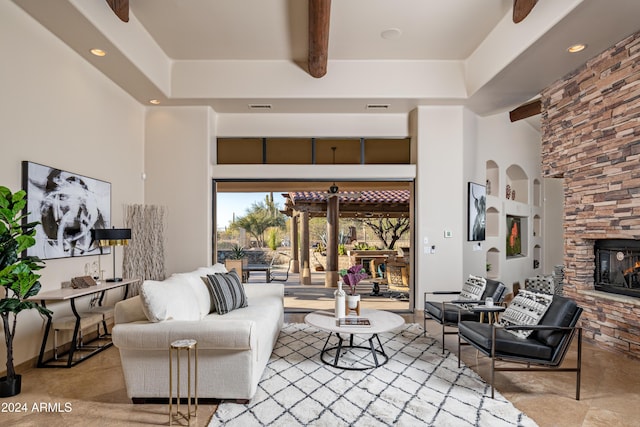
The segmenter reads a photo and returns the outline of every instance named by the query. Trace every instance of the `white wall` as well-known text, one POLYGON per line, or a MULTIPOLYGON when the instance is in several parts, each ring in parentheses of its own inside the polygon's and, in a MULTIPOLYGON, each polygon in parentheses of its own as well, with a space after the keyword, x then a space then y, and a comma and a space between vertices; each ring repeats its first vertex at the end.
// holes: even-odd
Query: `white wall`
POLYGON ((216 128, 211 122, 215 118, 209 107, 162 107, 149 109, 146 118, 145 183, 145 204, 165 206, 167 210, 165 237, 166 270, 168 275, 176 272, 191 271, 198 267, 211 264, 211 238, 212 234, 210 160, 211 130, 216 128))
POLYGON ((416 182, 415 242, 416 308, 423 308, 423 295, 425 291, 460 290, 463 278, 463 249, 465 208, 464 201, 464 176, 465 124, 465 108, 458 106, 423 106, 414 111, 416 151, 418 171, 416 182), (428 249, 435 245, 435 253, 425 253, 425 246, 428 249), (445 231, 450 231, 453 238, 445 238, 445 231))
MULTIPOLYGON (((523 285, 526 277, 544 273, 543 259, 539 269, 533 270, 533 247, 537 242, 545 250, 542 236, 532 237, 533 217, 536 213, 544 218, 542 207, 533 206, 533 180, 537 179, 542 182, 540 171, 541 159, 540 154, 541 140, 539 132, 525 121, 510 122, 507 113, 490 116, 478 118, 478 166, 486 165, 486 160, 493 160, 499 167, 499 186, 496 190, 497 196, 487 196, 487 207, 495 207, 500 213, 500 229, 498 237, 488 237, 482 244, 482 255, 493 246, 500 251, 500 259, 498 265, 492 265, 492 270, 497 269, 499 278, 509 289, 515 281, 523 285), (506 258, 506 214, 529 217, 528 229, 529 238, 526 250, 527 256, 518 258, 506 258), (529 183, 528 188, 529 200, 527 204, 505 199, 506 171, 513 164, 519 165, 527 175, 529 183)), ((485 178, 483 177, 476 182, 483 183, 485 178)), ((549 199, 546 203, 558 203, 549 199)))
MULTIPOLYGON (((0 2, 0 55, 2 62, 0 69, 0 145, 0 184, 16 191, 21 188, 21 161, 28 160, 110 182, 112 186, 112 224, 122 226, 124 204, 143 203, 143 186, 140 177, 143 167, 144 108, 27 15, 12 2, 0 2)), ((44 323, 35 310, 20 313, 15 346, 15 363, 19 364, 36 356, 39 351, 44 323)), ((60 288, 62 282, 84 273, 84 264, 98 260, 97 256, 47 260, 41 279, 43 291, 60 288)), ((49 304, 58 316, 70 311, 68 304, 49 304)), ((111 255, 101 256, 102 267, 111 276, 111 255)), ((5 348, 3 344, 0 348, 0 360, 4 360, 5 348)), ((115 250, 120 267, 122 250, 115 250)), ((85 301, 80 301, 79 308, 83 308, 85 301)), ((110 293, 110 298, 120 297, 110 293)))

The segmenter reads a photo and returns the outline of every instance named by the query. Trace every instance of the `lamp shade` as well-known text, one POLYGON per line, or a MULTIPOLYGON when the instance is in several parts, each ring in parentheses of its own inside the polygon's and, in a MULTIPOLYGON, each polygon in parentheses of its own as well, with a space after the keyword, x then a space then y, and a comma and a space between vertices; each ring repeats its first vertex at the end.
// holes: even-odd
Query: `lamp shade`
POLYGON ((99 246, 120 246, 127 245, 129 240, 131 239, 131 229, 119 228, 112 228, 108 229, 94 229, 94 238, 98 243, 99 246))

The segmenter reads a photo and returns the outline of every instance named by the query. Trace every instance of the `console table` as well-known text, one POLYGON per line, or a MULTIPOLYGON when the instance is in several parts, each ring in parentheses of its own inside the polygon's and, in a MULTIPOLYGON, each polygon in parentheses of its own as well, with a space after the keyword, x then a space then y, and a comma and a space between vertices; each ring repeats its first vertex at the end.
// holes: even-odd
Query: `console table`
POLYGON ((52 358, 44 361, 44 356, 48 339, 52 324, 52 315, 48 314, 42 343, 38 359, 37 367, 54 367, 69 368, 111 346, 112 342, 109 337, 106 343, 91 347, 92 351, 83 357, 74 359, 74 354, 76 351, 77 340, 81 322, 81 316, 76 307, 75 300, 78 298, 98 293, 100 294, 99 301, 101 307, 106 291, 122 287, 126 287, 123 299, 127 298, 128 290, 130 284, 138 282, 140 279, 125 279, 118 282, 103 282, 98 285, 85 288, 63 288, 40 293, 28 299, 32 301, 39 301, 42 306, 46 308, 46 301, 69 301, 74 316, 76 320, 70 349, 67 355, 67 360, 61 363, 52 358))

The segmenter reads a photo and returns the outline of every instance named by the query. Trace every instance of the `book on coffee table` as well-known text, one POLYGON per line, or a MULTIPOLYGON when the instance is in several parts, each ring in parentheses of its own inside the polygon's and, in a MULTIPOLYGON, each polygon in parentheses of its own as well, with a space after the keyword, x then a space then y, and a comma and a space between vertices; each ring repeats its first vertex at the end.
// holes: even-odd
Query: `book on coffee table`
POLYGON ((347 317, 341 318, 336 320, 338 326, 345 327, 370 327, 371 325, 369 318, 357 317, 347 317))

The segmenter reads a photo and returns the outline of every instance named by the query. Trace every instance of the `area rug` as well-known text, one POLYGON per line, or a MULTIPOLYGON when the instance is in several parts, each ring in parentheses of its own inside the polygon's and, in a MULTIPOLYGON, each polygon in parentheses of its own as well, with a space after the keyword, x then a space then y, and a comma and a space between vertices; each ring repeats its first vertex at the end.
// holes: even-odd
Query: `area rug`
MULTIPOLYGON (((457 358, 447 350, 443 355, 439 342, 430 337, 424 337, 422 327, 417 324, 407 324, 398 330, 379 335, 389 360, 385 365, 363 371, 353 371, 334 368, 320 361, 320 354, 328 334, 306 324, 285 324, 254 397, 249 404, 222 403, 213 416, 210 426, 424 426, 536 426, 535 422, 513 406, 510 402, 497 392, 494 400, 490 396, 490 387, 473 371, 464 365, 459 369, 457 358)), ((342 363, 356 365, 366 357, 366 351, 356 350, 342 356, 342 363)), ((355 344, 361 339, 367 346, 366 335, 356 335, 355 344)))

